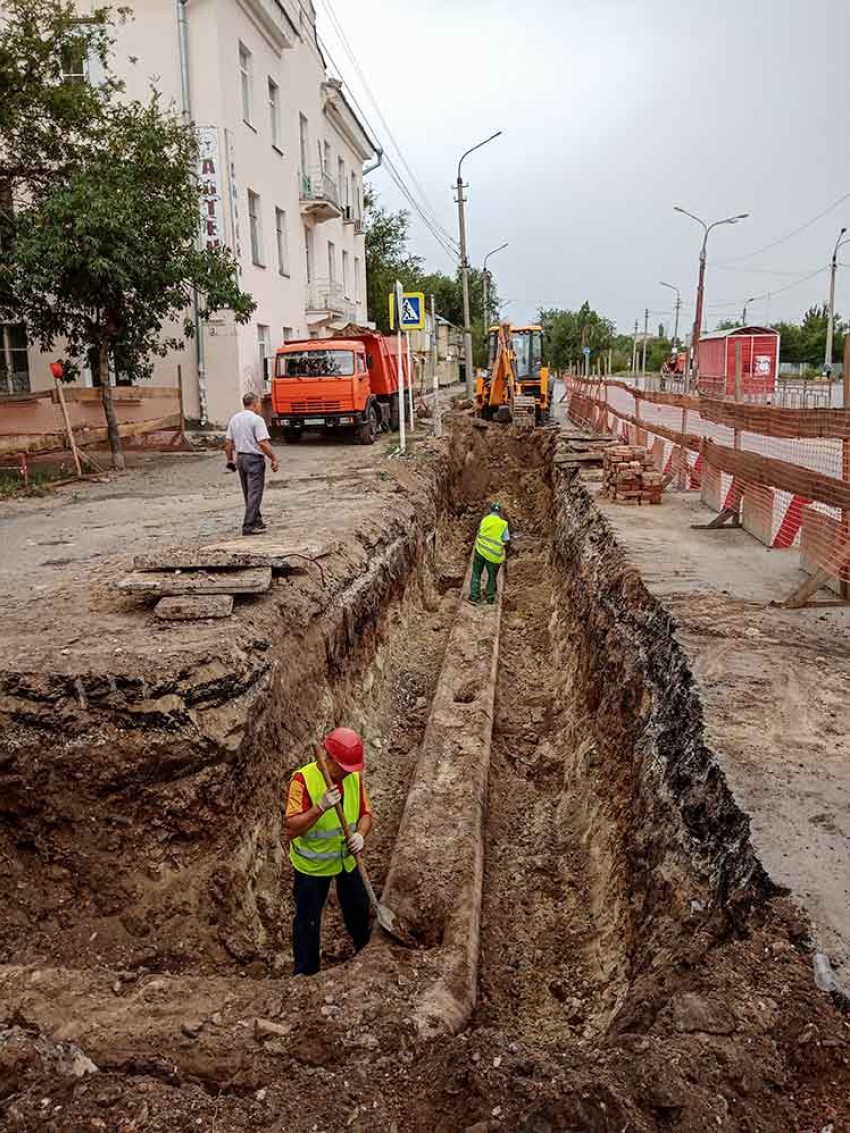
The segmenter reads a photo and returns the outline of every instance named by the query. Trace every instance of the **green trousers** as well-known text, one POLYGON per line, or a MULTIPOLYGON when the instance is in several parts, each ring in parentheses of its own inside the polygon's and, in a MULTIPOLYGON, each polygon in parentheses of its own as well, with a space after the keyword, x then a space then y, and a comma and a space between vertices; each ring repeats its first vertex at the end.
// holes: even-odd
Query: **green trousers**
POLYGON ((477 552, 474 555, 471 580, 470 597, 471 601, 480 601, 482 573, 486 566, 487 574, 486 599, 488 603, 494 604, 497 593, 497 579, 501 564, 490 562, 477 552))

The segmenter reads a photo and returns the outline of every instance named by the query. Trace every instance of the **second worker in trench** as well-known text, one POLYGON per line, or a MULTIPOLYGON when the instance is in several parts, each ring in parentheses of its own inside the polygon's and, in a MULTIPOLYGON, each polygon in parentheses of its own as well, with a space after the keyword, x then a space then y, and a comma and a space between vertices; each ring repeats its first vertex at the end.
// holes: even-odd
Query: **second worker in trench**
POLYGON ((290 783, 286 808, 286 827, 290 840, 289 856, 294 869, 294 894, 293 947, 295 975, 311 975, 319 972, 322 914, 332 881, 336 879, 336 891, 345 925, 357 951, 363 948, 371 936, 369 899, 354 856, 359 854, 372 827, 372 813, 363 778, 364 763, 362 739, 354 730, 342 727, 334 730, 323 739, 324 760, 332 785, 328 786, 317 760, 295 771, 290 783), (346 839, 335 808, 341 802, 351 836, 346 839))

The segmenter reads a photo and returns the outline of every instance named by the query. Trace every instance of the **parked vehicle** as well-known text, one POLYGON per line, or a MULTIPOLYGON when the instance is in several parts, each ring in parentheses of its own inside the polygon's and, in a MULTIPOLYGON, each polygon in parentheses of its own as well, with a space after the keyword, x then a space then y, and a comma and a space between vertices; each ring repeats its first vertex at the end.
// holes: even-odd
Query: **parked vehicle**
POLYGON ((373 444, 380 429, 395 431, 399 426, 398 378, 395 360, 391 358, 384 338, 378 333, 362 332, 353 335, 289 342, 277 350, 272 388, 273 423, 282 427, 284 439, 289 442, 299 441, 305 429, 351 430, 360 444, 373 444))

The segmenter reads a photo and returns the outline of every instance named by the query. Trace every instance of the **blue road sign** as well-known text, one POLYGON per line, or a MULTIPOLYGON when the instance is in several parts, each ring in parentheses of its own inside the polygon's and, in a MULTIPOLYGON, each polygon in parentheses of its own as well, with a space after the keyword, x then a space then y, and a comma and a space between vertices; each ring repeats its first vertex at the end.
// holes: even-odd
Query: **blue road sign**
POLYGON ((588 346, 584 346, 583 349, 583 354, 588 357, 591 353, 591 348, 588 346))

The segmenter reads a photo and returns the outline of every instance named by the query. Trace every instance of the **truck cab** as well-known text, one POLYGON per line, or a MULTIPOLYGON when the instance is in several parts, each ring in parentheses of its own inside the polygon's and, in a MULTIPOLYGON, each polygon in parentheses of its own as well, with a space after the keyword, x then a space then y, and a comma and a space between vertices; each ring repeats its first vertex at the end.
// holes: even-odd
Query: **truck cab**
MULTIPOLYGON (((387 390, 385 347, 380 335, 360 335, 354 337, 318 339, 287 343, 277 350, 272 388, 273 423, 282 427, 284 439, 290 442, 299 440, 305 430, 351 430, 361 444, 373 444, 382 426, 386 428, 392 425, 392 389, 387 390)), ((396 410, 398 402, 396 381, 394 389, 396 410)))

